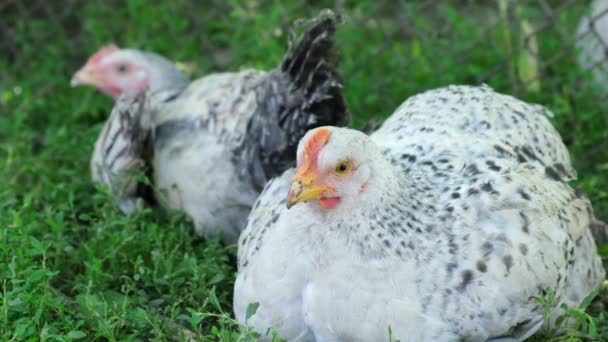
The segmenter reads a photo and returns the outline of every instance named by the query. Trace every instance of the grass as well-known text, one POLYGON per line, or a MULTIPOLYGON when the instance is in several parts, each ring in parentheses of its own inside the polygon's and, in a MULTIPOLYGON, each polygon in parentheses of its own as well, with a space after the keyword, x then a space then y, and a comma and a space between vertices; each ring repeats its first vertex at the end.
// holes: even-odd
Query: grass
MULTIPOLYGON (((314 15, 322 8, 334 6, 328 1, 258 1, 252 0, 195 2, 184 0, 151 4, 144 0, 127 0, 120 6, 110 6, 117 3, 69 1, 46 5, 54 13, 67 13, 58 20, 36 6, 27 7, 25 18, 18 2, 0 7, 0 26, 4 35, 0 66, 0 188, 0 341, 69 341, 73 340, 130 341, 187 339, 232 341, 253 339, 252 333, 239 327, 231 318, 231 293, 234 277, 235 247, 196 238, 189 222, 180 215, 146 210, 134 216, 126 217, 117 210, 102 189, 95 188, 89 180, 88 161, 94 141, 111 106, 111 101, 90 89, 69 89, 69 77, 92 51, 109 42, 156 51, 177 60, 196 64, 195 77, 216 71, 255 68, 269 69, 277 65, 285 48, 287 29, 294 19, 314 15)), ((386 117, 407 97, 424 90, 449 84, 486 82, 501 92, 515 93, 521 98, 545 105, 557 114, 553 120, 569 147, 580 177, 574 185, 583 189, 593 201, 597 218, 608 220, 608 106, 590 84, 588 77, 575 66, 573 51, 551 29, 535 36, 541 58, 546 61, 561 51, 565 53, 541 70, 542 79, 532 87, 522 87, 517 81, 520 65, 522 58, 505 59, 505 54, 518 50, 520 40, 505 23, 487 31, 482 28, 500 13, 476 3, 461 1, 417 14, 413 4, 384 1, 345 4, 347 22, 339 28, 338 38, 347 97, 356 127, 373 117, 386 117)), ((550 334, 536 339, 557 341, 606 338, 608 329, 601 307, 589 316, 577 316, 597 326, 594 332, 585 323, 561 337, 550 334)), ((579 1, 574 7, 558 12, 554 25, 566 32, 572 32, 585 5, 579 1)), ((526 16, 528 25, 538 24, 543 12, 527 1, 516 10, 526 16)))

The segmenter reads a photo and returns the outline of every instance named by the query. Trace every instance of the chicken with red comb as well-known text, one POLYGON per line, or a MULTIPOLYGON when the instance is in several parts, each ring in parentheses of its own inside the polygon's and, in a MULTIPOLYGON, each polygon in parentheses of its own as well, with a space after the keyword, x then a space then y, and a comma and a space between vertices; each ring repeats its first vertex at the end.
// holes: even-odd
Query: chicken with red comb
POLYGON ((86 85, 94 87, 115 99, 124 94, 134 96, 149 90, 155 92, 165 89, 180 88, 186 85, 187 79, 171 61, 155 53, 132 49, 121 49, 113 44, 103 47, 89 58, 84 66, 73 75, 71 82, 72 86, 86 85))
MULTIPOLYGON (((303 31, 297 40, 290 41, 288 50, 277 68, 269 71, 249 70, 212 74, 187 84, 179 82, 161 85, 149 77, 148 90, 135 95, 127 94, 120 96, 96 143, 91 163, 92 174, 95 181, 110 186, 124 212, 133 211, 139 198, 166 208, 184 211, 192 218, 197 232, 205 236, 220 233, 226 241, 235 241, 255 200, 267 181, 295 163, 295 152, 299 139, 311 128, 326 125, 346 125, 349 118, 342 92, 342 81, 337 69, 338 63, 334 37, 339 17, 327 9, 314 18, 302 23, 303 31), (151 181, 151 186, 137 180, 137 173, 144 173, 151 181)), ((86 64, 119 67, 113 56, 123 51, 111 47, 103 49, 86 64)), ((86 70, 83 75, 101 87, 101 77, 88 77, 86 70)), ((127 71, 141 72, 135 67, 126 67, 127 71)), ((105 90, 111 94, 116 93, 111 86, 105 90)))
POLYGON ((593 236, 595 221, 590 201, 567 183, 576 176, 565 146, 546 116, 552 115, 547 109, 496 93, 488 87, 452 86, 422 93, 405 101, 371 136, 348 128, 323 127, 310 130, 298 144, 297 167, 270 181, 255 204, 238 244, 238 272, 234 287, 234 317, 261 334, 261 340, 272 340, 264 334, 272 328, 289 341, 524 341, 542 327, 545 308, 534 297, 546 297, 548 289, 556 291, 551 321, 563 313, 560 304, 576 307, 603 281, 605 273, 593 236))

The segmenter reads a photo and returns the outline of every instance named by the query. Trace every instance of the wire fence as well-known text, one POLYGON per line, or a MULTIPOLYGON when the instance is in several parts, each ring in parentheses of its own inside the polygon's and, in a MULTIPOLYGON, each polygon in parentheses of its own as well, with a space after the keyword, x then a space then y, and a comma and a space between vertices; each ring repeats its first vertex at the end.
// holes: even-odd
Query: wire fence
POLYGON ((556 89, 567 83, 577 89, 582 86, 587 86, 587 75, 592 77, 601 91, 608 92, 608 0, 589 1, 571 0, 554 1, 536 0, 458 1, 454 8, 446 9, 446 2, 438 0, 425 1, 403 1, 402 12, 390 13, 391 9, 387 10, 385 20, 391 20, 399 24, 399 32, 383 31, 387 46, 397 36, 414 41, 423 41, 425 46, 440 44, 445 54, 424 56, 436 66, 435 73, 439 75, 449 72, 443 65, 449 67, 471 65, 481 51, 494 51, 500 55, 493 63, 483 70, 476 70, 474 79, 467 81, 492 83, 495 78, 508 79, 511 93, 518 95, 527 90, 539 90, 541 84, 556 89), (573 79, 564 80, 559 69, 565 65, 581 69, 573 79), (455 56, 448 64, 439 61, 447 56, 455 56), (462 32, 469 36, 464 39, 457 39, 462 32))
MULTIPOLYGON (((567 80, 569 86, 578 87, 586 78, 593 78, 598 88, 608 92, 608 0, 585 1, 577 0, 537 0, 533 1, 499 0, 495 1, 463 0, 448 3, 440 0, 420 1, 402 1, 379 1, 373 14, 353 11, 349 1, 322 3, 323 7, 332 7, 344 10, 348 23, 379 34, 383 37, 380 44, 364 48, 374 51, 369 57, 389 51, 393 41, 407 41, 413 51, 416 47, 441 46, 441 50, 433 49, 430 55, 423 47, 419 54, 427 60, 436 75, 448 74, 451 68, 470 68, 493 52, 496 56, 491 63, 485 63, 483 69, 469 71, 465 78, 453 81, 495 83, 517 95, 527 91, 537 91, 541 88, 554 90, 564 86, 564 69, 578 68, 581 72, 567 80), (449 57, 449 64, 442 60, 449 57)), ((85 18, 106 13, 125 5, 123 1, 111 0, 98 3, 99 13, 91 13, 91 1, 79 0, 48 1, 44 0, 4 0, 0 5, 0 50, 8 65, 18 62, 24 52, 23 31, 31 31, 27 36, 29 47, 41 46, 58 34, 57 30, 45 29, 50 21, 60 27, 59 33, 65 35, 66 49, 77 49, 84 44, 87 37, 82 33, 86 26, 85 18)), ((216 17, 221 18, 231 11, 230 5, 220 1, 205 1, 203 5, 194 2, 190 5, 179 5, 169 17, 179 18, 187 23, 191 34, 200 36, 201 49, 214 49, 213 44, 204 38, 204 22, 216 17)), ((68 63, 75 68, 90 51, 72 55, 68 63)), ((309 3, 302 1, 293 8, 322 7, 315 2, 309 3)), ((407 66, 409 57, 394 55, 395 59, 403 58, 402 65, 407 66)), ((362 60, 358 72, 365 72, 366 61, 362 60)), ((272 6, 273 2, 259 4, 253 6, 272 6)))

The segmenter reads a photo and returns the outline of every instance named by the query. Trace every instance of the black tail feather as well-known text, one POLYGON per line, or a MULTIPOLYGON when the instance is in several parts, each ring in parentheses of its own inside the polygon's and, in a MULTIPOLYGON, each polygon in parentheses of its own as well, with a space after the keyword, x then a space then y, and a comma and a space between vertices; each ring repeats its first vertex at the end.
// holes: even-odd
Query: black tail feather
POLYGON ((341 17, 330 10, 323 10, 318 16, 309 20, 297 22, 295 26, 303 26, 305 30, 296 42, 293 28, 290 33, 289 47, 279 69, 288 80, 289 99, 288 104, 280 116, 280 125, 294 141, 288 144, 296 146, 302 136, 310 129, 324 125, 343 126, 349 124, 349 116, 342 90, 342 79, 338 71, 338 61, 335 40, 336 25, 341 21, 341 17))
POLYGON ((342 90, 342 79, 338 71, 338 60, 334 38, 337 24, 342 19, 330 10, 324 10, 315 18, 297 23, 295 26, 304 27, 303 32, 298 39, 294 39, 295 35, 294 30, 290 31, 288 50, 278 68, 270 74, 264 90, 259 93, 261 106, 248 124, 246 138, 235 154, 236 161, 247 161, 246 173, 250 174, 254 183, 262 188, 266 180, 279 174, 295 164, 297 147, 300 139, 311 129, 321 126, 346 126, 349 122, 349 116, 342 90))

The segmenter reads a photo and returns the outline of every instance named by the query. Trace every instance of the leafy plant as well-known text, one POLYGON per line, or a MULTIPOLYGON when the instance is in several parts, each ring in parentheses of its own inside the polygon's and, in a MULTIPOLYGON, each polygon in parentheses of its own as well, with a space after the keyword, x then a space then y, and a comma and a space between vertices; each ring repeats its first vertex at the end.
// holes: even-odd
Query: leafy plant
POLYGON ((608 332, 603 327, 598 331, 598 327, 605 322, 605 315, 602 311, 595 316, 586 312, 592 302, 598 295, 600 291, 594 291, 584 298, 580 305, 575 308, 570 308, 564 303, 559 304, 556 300, 555 291, 552 289, 546 289, 547 296, 545 298, 537 296, 533 298, 543 307, 543 320, 545 323, 542 335, 533 338, 537 340, 572 341, 583 339, 603 339, 608 337, 608 332), (557 310, 558 316, 553 317, 557 310))

